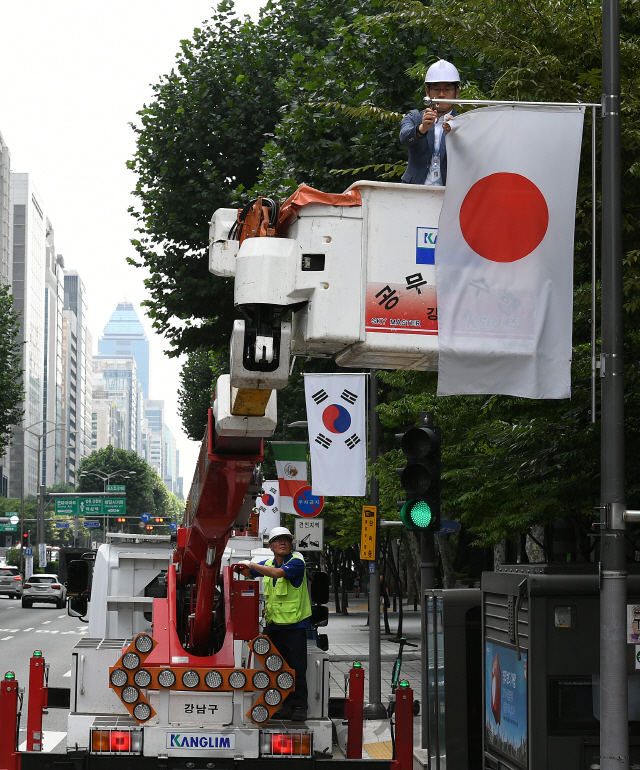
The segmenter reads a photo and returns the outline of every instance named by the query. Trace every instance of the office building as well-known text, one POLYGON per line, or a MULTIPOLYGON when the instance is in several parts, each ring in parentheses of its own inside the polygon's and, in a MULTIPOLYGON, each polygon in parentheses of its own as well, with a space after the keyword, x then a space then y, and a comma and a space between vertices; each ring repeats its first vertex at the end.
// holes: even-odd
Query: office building
POLYGON ((133 304, 125 300, 119 303, 105 327, 103 334, 98 343, 98 354, 108 356, 133 356, 137 366, 137 377, 140 382, 144 399, 149 399, 149 343, 143 327, 134 308, 133 304))
POLYGON ((76 270, 64 270, 64 304, 62 324, 62 411, 64 458, 63 481, 75 485, 77 481, 77 471, 81 458, 91 453, 91 428, 93 411, 91 405, 92 345, 92 337, 86 325, 86 313, 85 288, 76 270))
POLYGON ((177 451, 175 439, 171 431, 165 423, 164 428, 164 440, 165 444, 163 468, 162 478, 168 490, 175 494, 177 490, 177 451))
POLYGON ((91 443, 91 450, 101 449, 109 445, 142 454, 142 418, 143 404, 141 384, 137 378, 137 368, 135 359, 131 356, 114 356, 98 355, 93 358, 92 390, 93 412, 91 443))
POLYGON ((165 453, 164 416, 164 401, 145 399, 144 404, 144 417, 147 423, 147 436, 148 456, 144 458, 148 464, 152 466, 160 478, 164 478, 165 453))
POLYGON ((11 173, 12 257, 12 289, 15 310, 20 314, 20 328, 16 341, 21 346, 23 378, 25 393, 23 422, 14 428, 10 456, 9 497, 20 497, 23 487, 26 496, 37 494, 40 440, 39 436, 42 432, 42 419, 44 376, 44 305, 46 250, 46 224, 42 201, 29 175, 25 173, 11 173))
POLYGON ((11 216, 11 207, 10 203, 11 197, 10 152, 0 133, 0 284, 11 287, 12 275, 11 216))
MULTIPOLYGON (((10 193, 11 186, 10 173, 10 152, 0 133, 0 285, 11 286, 12 266, 12 239, 10 193)), ((6 497, 8 493, 9 463, 9 452, 4 456, 0 456, 0 497, 6 497)))

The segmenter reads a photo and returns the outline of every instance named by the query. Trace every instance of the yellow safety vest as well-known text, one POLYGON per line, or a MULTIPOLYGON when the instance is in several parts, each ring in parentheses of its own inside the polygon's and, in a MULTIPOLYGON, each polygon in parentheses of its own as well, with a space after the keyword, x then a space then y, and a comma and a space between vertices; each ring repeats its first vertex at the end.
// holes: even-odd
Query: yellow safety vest
MULTIPOLYGON (((266 624, 287 625, 293 625, 311 616, 311 606, 307 587, 306 570, 300 587, 295 588, 289 580, 283 577, 276 580, 274 586, 272 578, 264 576, 264 592, 266 600, 266 624)), ((265 562, 266 566, 278 566, 272 558, 265 562)), ((291 557, 305 560, 301 554, 294 552, 291 557)))

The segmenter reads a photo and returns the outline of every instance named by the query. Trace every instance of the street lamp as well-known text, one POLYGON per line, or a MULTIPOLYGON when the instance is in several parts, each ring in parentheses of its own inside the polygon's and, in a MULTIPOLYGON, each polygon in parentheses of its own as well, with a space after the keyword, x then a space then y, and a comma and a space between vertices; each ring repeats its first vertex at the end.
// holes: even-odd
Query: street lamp
MULTIPOLYGON (((126 479, 130 478, 132 475, 136 475, 136 471, 124 469, 120 469, 110 474, 106 474, 100 471, 87 471, 80 473, 80 477, 92 475, 97 477, 103 480, 103 491, 106 493, 107 482, 112 478, 119 476, 121 476, 126 479)), ((107 525, 107 517, 105 513, 103 516, 103 528, 105 541, 106 543, 107 525)))
MULTIPOLYGON (((20 530, 22 543, 24 528, 24 509, 25 485, 24 480, 26 467, 24 449, 25 445, 24 434, 29 433, 38 439, 37 458, 36 494, 37 506, 37 534, 36 538, 38 545, 45 542, 44 535, 44 511, 42 507, 41 482, 41 444, 42 438, 50 433, 54 433, 65 425, 50 420, 42 419, 22 429, 23 433, 23 448, 22 463, 21 486, 21 523, 20 530), (51 429, 38 434, 34 432, 30 429, 43 424, 51 424, 55 426, 51 429)), ((20 557, 20 570, 22 573, 23 568, 24 556, 22 547, 21 546, 20 557)), ((79 431, 68 431, 75 435, 79 431)))

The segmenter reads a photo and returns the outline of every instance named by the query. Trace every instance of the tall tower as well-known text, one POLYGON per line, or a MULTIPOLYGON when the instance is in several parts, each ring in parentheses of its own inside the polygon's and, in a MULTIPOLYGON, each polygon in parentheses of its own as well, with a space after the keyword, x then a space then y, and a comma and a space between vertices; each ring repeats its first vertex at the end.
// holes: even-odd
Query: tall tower
POLYGON ((20 330, 16 341, 22 348, 23 381, 25 389, 24 414, 22 424, 14 428, 10 458, 9 497, 20 497, 23 487, 26 496, 37 494, 40 442, 37 435, 42 433, 42 419, 44 380, 44 329, 46 242, 46 225, 42 202, 28 173, 11 173, 12 217, 13 221, 12 256, 12 290, 15 310, 20 313, 20 330))
POLYGON ((149 399, 149 343, 142 325, 132 303, 125 301, 119 303, 105 327, 103 334, 98 343, 98 351, 100 355, 111 356, 132 356, 136 362, 137 377, 142 387, 143 399, 149 399))

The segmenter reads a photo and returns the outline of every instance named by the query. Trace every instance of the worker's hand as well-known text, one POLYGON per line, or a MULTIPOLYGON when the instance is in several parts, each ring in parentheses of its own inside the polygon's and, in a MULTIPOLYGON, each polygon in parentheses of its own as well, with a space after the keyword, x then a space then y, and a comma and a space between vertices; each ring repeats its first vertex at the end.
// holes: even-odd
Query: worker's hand
POLYGON ((427 108, 423 113, 421 125, 420 130, 423 135, 427 133, 429 129, 433 126, 437 118, 437 114, 434 110, 427 108))
POLYGON ((232 569, 236 572, 245 576, 250 576, 251 563, 247 560, 243 560, 233 565, 232 569))
POLYGON ((449 125, 449 121, 452 116, 447 114, 444 118, 443 123, 443 129, 446 134, 448 134, 451 130, 451 126, 449 125))

